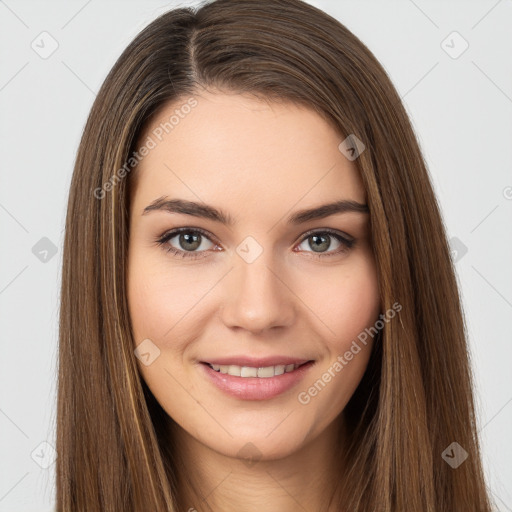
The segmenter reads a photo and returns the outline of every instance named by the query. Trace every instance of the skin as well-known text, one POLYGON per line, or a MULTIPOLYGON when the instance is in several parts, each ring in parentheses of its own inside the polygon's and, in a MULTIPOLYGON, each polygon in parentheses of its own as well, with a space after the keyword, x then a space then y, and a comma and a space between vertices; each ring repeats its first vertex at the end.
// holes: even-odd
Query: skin
MULTIPOLYGON (((213 91, 194 95, 198 103, 139 163, 131 200, 128 269, 128 299, 135 346, 147 338, 161 353, 147 366, 138 361, 142 377, 172 421, 169 434, 175 437, 188 481, 182 481, 182 510, 296 511, 299 505, 311 512, 335 509, 327 504, 343 471, 342 455, 344 423, 343 409, 358 385, 368 362, 372 340, 306 405, 298 403, 298 393, 310 388, 363 331, 378 319, 380 308, 377 274, 370 239, 369 214, 351 212, 334 215, 295 226, 284 223, 288 214, 346 198, 366 204, 365 190, 356 166, 337 149, 344 137, 315 111, 289 103, 272 103, 244 95, 213 91), (238 354, 287 355, 316 360, 314 365, 296 387, 267 401, 243 400, 226 395, 205 378, 199 366, 207 357, 238 354), (190 215, 158 211, 142 214, 145 207, 161 196, 203 202, 225 211, 237 221, 233 227, 190 215), (179 234, 167 242, 167 246, 204 255, 198 259, 177 257, 155 241, 172 228, 200 228, 212 234, 196 249, 181 245, 179 234), (313 250, 311 237, 303 239, 307 230, 331 228, 356 239, 354 247, 335 255, 343 245, 331 236, 320 253, 313 250), (250 265, 235 250, 248 235, 254 238, 264 251, 250 265), (256 463, 250 464, 238 452, 245 446, 256 452, 256 463)), ((143 140, 185 102, 187 98, 165 106, 145 130, 143 140)))

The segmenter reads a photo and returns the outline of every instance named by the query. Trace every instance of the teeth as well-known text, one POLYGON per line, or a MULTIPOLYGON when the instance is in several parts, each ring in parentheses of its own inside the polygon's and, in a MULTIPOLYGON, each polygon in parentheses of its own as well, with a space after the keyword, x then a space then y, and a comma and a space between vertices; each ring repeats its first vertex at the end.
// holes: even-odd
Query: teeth
POLYGON ((240 376, 243 377, 257 377, 258 375, 258 370, 257 368, 249 367, 241 367, 240 370, 240 376))
POLYGON ((258 368, 257 372, 257 376, 261 378, 273 377, 275 375, 274 371, 274 367, 261 367, 263 368, 258 368))
POLYGON ((254 377, 265 378, 272 377, 293 371, 301 365, 297 364, 280 365, 256 368, 252 367, 233 365, 220 365, 210 364, 209 366, 214 370, 220 373, 234 376, 245 377, 254 377))
POLYGON ((283 365, 278 365, 274 367, 274 375, 280 375, 284 373, 285 371, 285 366, 283 365))

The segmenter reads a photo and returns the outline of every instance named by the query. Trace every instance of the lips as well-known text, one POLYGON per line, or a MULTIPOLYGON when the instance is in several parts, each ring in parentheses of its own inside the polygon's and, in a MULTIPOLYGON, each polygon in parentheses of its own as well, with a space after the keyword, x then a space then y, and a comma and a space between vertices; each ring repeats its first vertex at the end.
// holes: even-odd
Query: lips
POLYGON ((197 365, 200 372, 210 382, 223 392, 238 399, 247 400, 267 400, 276 397, 298 385, 298 384, 316 363, 312 360, 281 357, 263 358, 234 357, 230 358, 214 359, 220 362, 228 362, 245 363, 246 366, 234 364, 224 365, 211 364, 205 361, 197 365), (258 366, 262 364, 267 365, 270 362, 287 362, 287 365, 280 365, 258 366), (301 364, 295 368, 295 361, 301 364), (247 366, 248 361, 252 365, 257 366, 247 366))

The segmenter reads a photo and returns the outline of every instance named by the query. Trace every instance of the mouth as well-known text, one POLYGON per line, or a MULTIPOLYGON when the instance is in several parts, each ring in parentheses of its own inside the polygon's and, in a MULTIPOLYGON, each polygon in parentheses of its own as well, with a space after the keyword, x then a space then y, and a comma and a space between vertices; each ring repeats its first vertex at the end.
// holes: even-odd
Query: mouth
POLYGON ((220 364, 216 362, 209 362, 203 361, 198 366, 208 381, 225 394, 243 400, 267 400, 278 396, 295 387, 306 375, 315 362, 314 360, 297 360, 293 362, 288 361, 284 364, 278 364, 263 366, 253 362, 251 367, 247 364, 220 364))
POLYGON ((253 366, 230 364, 216 364, 205 362, 203 364, 207 365, 214 371, 221 374, 244 378, 270 378, 292 372, 305 365, 314 361, 311 360, 300 363, 283 364, 264 366, 253 366))

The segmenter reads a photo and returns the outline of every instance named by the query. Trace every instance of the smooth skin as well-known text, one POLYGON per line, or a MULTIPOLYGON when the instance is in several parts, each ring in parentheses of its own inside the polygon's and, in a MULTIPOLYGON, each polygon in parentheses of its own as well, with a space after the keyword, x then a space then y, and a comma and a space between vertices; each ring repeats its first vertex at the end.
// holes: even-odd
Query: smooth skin
POLYGON ((366 203, 365 189, 354 162, 347 159, 337 147, 344 137, 317 112, 291 103, 273 103, 250 96, 214 90, 194 95, 198 103, 158 142, 153 132, 190 98, 183 98, 165 106, 144 131, 142 143, 150 136, 159 143, 138 164, 130 209, 128 299, 135 347, 148 338, 157 357, 148 366, 138 361, 141 375, 164 410, 175 422, 172 432, 190 484, 182 483, 182 509, 187 510, 294 512, 302 508, 310 512, 335 510, 327 505, 343 470, 343 458, 337 440, 344 427, 343 410, 363 376, 369 358, 372 340, 306 404, 299 403, 298 394, 312 386, 365 329, 376 323, 380 310, 378 279, 371 243, 369 213, 344 212, 298 225, 286 224, 287 217, 297 211, 345 199, 366 203), (255 356, 284 355, 316 360, 302 382, 290 390, 269 400, 242 400, 225 394, 206 379, 200 362, 209 358, 244 354, 255 356), (143 211, 149 204, 162 197, 205 203, 225 212, 236 221, 231 227, 214 220, 161 210, 143 211), (156 241, 173 229, 186 227, 201 240, 195 249, 181 243, 179 233, 161 244, 156 241), (250 235, 263 251, 249 264, 236 249, 250 235), (330 229, 355 242, 350 249, 321 229, 330 229), (316 252, 312 235, 303 235, 313 229, 327 238, 316 252), (185 257, 167 252, 168 247, 183 251, 185 257), (199 228, 210 236, 196 233, 199 228), (195 260, 189 254, 200 253, 195 260))

